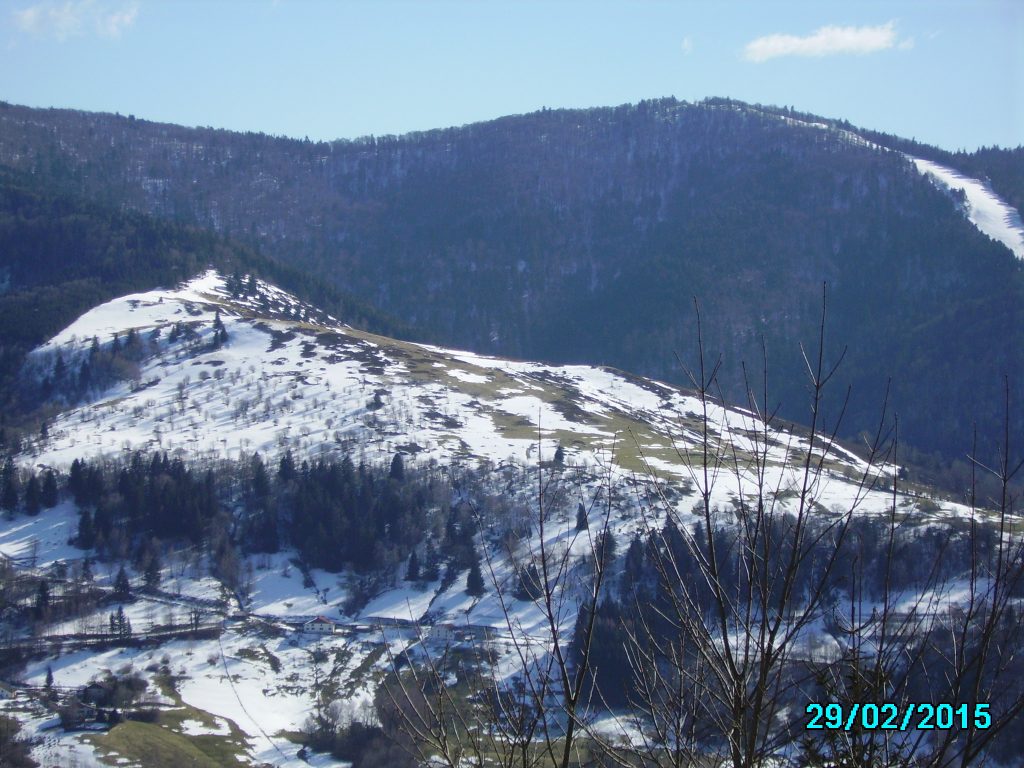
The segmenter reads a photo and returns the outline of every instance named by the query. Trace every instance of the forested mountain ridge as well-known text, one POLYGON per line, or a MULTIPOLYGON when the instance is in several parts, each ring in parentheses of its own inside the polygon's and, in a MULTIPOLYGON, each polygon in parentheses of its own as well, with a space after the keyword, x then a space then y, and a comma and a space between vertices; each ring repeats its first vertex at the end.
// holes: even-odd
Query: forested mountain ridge
MULTIPOLYGON (((816 336, 823 283, 828 282, 830 354, 850 346, 841 376, 855 388, 843 432, 852 435, 873 425, 886 380, 891 377, 903 435, 912 445, 960 456, 975 418, 983 435, 992 434, 1002 417, 999 394, 1003 377, 1009 376, 1020 402, 1024 283, 1020 264, 1005 248, 980 234, 964 217, 958 200, 929 183, 900 152, 886 152, 852 139, 844 123, 720 100, 694 104, 663 100, 618 108, 545 111, 458 128, 348 142, 321 143, 156 124, 113 116, 7 106, 0 110, 0 161, 32 172, 41 182, 116 207, 124 206, 199 225, 260 245, 272 257, 325 278, 413 326, 419 338, 486 352, 567 362, 594 362, 679 381, 673 353, 690 362, 694 355, 693 296, 703 307, 710 355, 722 354, 731 398, 743 398, 739 364, 761 361, 761 337, 765 339, 776 394, 789 417, 804 420, 799 344, 816 336), (827 130, 800 123, 822 121, 827 130)), ((1020 200, 1013 180, 1019 154, 988 151, 960 164, 968 172, 988 167, 993 187, 1011 201, 1020 200)), ((865 133, 873 141, 904 150, 898 139, 865 133)), ((934 149, 930 155, 950 163, 950 155, 934 149)))

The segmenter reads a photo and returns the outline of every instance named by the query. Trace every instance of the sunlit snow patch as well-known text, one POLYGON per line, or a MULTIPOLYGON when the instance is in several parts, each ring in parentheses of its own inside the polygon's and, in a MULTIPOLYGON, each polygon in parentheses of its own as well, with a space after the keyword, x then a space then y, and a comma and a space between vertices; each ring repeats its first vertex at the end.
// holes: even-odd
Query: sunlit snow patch
POLYGON ((950 189, 963 191, 966 201, 968 219, 984 234, 1008 247, 1017 258, 1024 259, 1024 223, 1019 212, 996 195, 990 185, 929 160, 908 156, 920 173, 931 177, 937 185, 950 189))
MULTIPOLYGON (((1020 212, 1005 202, 996 194, 988 183, 966 176, 955 170, 931 161, 909 155, 903 155, 912 162, 920 173, 929 177, 940 187, 953 190, 962 190, 966 198, 967 218, 982 233, 1006 246, 1017 258, 1024 259, 1024 224, 1020 212)), ((824 123, 807 121, 766 113, 762 114, 775 116, 788 124, 828 131, 832 130, 853 144, 880 151, 897 151, 866 139, 852 131, 832 127, 824 123)))

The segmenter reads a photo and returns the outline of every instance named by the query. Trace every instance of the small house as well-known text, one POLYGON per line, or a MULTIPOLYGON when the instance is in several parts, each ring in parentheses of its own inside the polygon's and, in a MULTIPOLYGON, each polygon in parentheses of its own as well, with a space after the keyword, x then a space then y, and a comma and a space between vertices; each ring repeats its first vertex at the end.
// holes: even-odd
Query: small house
POLYGON ((431 640, 448 646, 457 640, 457 635, 455 626, 449 623, 443 623, 441 624, 435 624, 429 628, 429 634, 427 635, 431 640))
POLYGON ((306 622, 302 625, 302 631, 306 633, 325 634, 334 634, 337 630, 338 624, 331 619, 323 616, 318 616, 306 622))

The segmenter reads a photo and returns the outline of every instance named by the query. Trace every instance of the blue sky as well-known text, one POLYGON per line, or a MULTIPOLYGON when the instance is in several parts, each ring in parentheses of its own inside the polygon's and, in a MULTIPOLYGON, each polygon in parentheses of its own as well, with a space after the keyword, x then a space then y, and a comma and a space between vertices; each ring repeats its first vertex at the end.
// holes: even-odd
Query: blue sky
POLYGON ((232 2, 173 0, 0 0, 0 99, 14 103, 115 112, 152 120, 323 139, 378 135, 467 123, 541 108, 612 105, 669 95, 690 101, 720 95, 763 104, 786 105, 954 149, 1024 144, 1024 0, 929 0, 925 2, 797 2, 644 2, 463 0, 459 2, 249 0, 232 2))

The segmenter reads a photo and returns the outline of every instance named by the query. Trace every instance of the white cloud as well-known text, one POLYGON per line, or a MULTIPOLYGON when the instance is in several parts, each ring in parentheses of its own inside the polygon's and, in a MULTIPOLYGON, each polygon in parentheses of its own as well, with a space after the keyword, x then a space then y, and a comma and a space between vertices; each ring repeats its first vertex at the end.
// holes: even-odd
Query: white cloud
POLYGON ((746 60, 759 63, 775 58, 787 56, 816 57, 843 54, 868 54, 896 47, 908 48, 913 46, 913 38, 902 41, 898 39, 894 20, 877 26, 825 26, 806 36, 775 34, 757 38, 745 46, 743 55, 746 60))
POLYGON ((133 2, 113 5, 92 0, 66 0, 62 2, 44 1, 12 12, 15 27, 36 37, 48 37, 61 41, 90 33, 101 37, 116 38, 135 23, 138 13, 138 4, 133 2))
POLYGON ((124 7, 120 10, 109 13, 98 22, 97 28, 101 33, 111 37, 119 37, 124 30, 134 25, 138 12, 138 7, 135 3, 124 7))
POLYGON ((51 36, 59 40, 64 40, 81 32, 82 26, 81 3, 67 2, 61 5, 43 3, 18 10, 13 13, 16 26, 25 31, 38 36, 51 36))
POLYGON ((688 55, 692 52, 693 46, 692 41, 690 37, 684 37, 681 43, 681 49, 684 55, 688 55))

